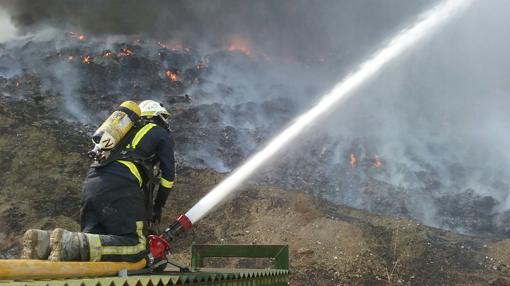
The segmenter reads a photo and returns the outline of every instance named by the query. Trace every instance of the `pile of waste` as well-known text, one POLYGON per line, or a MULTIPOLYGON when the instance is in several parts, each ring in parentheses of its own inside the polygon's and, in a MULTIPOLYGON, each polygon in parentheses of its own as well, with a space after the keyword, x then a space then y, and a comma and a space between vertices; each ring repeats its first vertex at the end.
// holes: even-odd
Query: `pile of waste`
MULTIPOLYGON (((200 49, 179 44, 132 38, 94 38, 75 32, 66 32, 55 36, 38 35, 0 45, 0 110, 12 122, 1 127, 9 134, 16 132, 12 127, 26 124, 55 133, 59 148, 63 145, 81 156, 89 147, 89 136, 114 107, 124 100, 142 100, 150 98, 163 102, 172 113, 171 123, 176 143, 178 168, 211 169, 221 172, 230 172, 282 128, 309 103, 295 100, 292 88, 276 84, 269 79, 272 75, 266 68, 274 63, 242 46, 206 52, 200 49), (257 75, 259 91, 242 79, 251 73, 257 75), (233 77, 237 73, 242 73, 243 77, 233 77)), ((508 230, 502 226, 508 214, 499 212, 498 198, 459 186, 445 186, 435 168, 416 158, 421 170, 410 170, 389 157, 381 155, 377 140, 366 137, 349 138, 319 133, 307 137, 261 173, 252 183, 304 190, 317 197, 338 204, 344 204, 378 213, 413 218, 433 226, 468 233, 500 237, 508 236, 508 230), (391 180, 396 173, 420 183, 408 188, 391 180)), ((510 187, 504 182, 495 178, 486 180, 488 186, 503 197, 510 187)), ((17 156, 15 149, 5 148, 1 151, 4 158, 3 170, 13 172, 8 163, 17 156)), ((455 181, 466 181, 470 173, 459 163, 448 167, 458 174, 455 181)), ((88 162, 85 156, 78 157, 75 165, 86 166, 88 162)), ((12 208, 3 212, 4 216, 14 215, 12 208)))

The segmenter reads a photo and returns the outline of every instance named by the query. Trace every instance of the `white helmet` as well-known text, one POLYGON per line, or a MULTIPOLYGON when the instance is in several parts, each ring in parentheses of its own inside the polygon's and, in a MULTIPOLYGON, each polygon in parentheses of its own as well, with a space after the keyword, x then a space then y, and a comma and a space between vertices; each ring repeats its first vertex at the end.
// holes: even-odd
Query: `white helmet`
POLYGON ((158 116, 166 122, 168 122, 168 118, 170 117, 170 114, 164 106, 160 103, 153 100, 144 100, 146 101, 142 101, 139 105, 141 112, 141 116, 144 117, 149 118, 158 117, 158 116))

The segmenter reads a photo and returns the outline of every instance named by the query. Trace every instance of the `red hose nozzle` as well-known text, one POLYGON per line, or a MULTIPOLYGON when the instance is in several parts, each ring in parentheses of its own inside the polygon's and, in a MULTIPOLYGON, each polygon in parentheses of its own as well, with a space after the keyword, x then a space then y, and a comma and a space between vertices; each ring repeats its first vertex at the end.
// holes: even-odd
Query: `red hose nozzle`
POLYGON ((192 228, 192 223, 188 217, 186 215, 182 214, 177 218, 177 220, 182 227, 184 231, 186 231, 192 228))
POLYGON ((168 251, 170 247, 168 242, 170 241, 179 234, 192 228, 192 223, 186 215, 182 214, 177 217, 176 221, 169 226, 162 235, 149 235, 149 248, 150 252, 155 259, 163 259, 168 251))
POLYGON ((170 241, 171 240, 182 232, 186 231, 192 228, 192 223, 186 215, 182 214, 177 217, 176 221, 169 226, 164 232, 162 235, 163 235, 165 239, 170 241))

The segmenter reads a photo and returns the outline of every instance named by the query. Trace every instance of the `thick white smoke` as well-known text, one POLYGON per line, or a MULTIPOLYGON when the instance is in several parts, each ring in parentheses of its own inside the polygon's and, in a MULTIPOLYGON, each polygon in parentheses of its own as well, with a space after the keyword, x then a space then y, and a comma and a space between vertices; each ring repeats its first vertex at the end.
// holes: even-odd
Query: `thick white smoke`
POLYGON ((15 38, 16 34, 16 29, 11 21, 10 17, 6 12, 6 11, 0 8, 0 43, 4 42, 9 41, 15 38))
MULTIPOLYGON (((510 2, 503 0, 483 0, 459 20, 441 30, 428 43, 420 45, 405 57, 387 66, 384 72, 373 79, 336 113, 300 139, 298 144, 266 168, 256 182, 262 184, 283 184, 287 187, 306 190, 334 202, 375 211, 412 217, 431 225, 468 232, 493 233, 500 231, 510 205, 510 173, 506 147, 510 142, 507 127, 510 117, 504 107, 508 105, 510 36, 507 26, 507 17, 510 13, 510 2), (355 168, 350 166, 350 153, 357 156, 358 164, 355 168), (374 157, 380 158, 383 167, 374 168, 374 157)), ((202 74, 201 84, 187 91, 192 99, 191 107, 198 111, 198 123, 186 125, 187 129, 201 127, 199 132, 188 132, 192 136, 225 130, 227 144, 193 138, 180 145, 182 157, 223 172, 231 170, 268 140, 290 120, 302 112, 364 59, 382 46, 389 37, 413 22, 415 16, 439 2, 425 0, 263 1, 186 1, 182 2, 152 1, 153 5, 138 1, 123 1, 121 7, 116 4, 100 13, 95 13, 99 6, 79 1, 47 1, 56 5, 37 6, 34 1, 0 1, 0 5, 6 6, 22 30, 34 34, 33 27, 55 25, 59 35, 76 28, 93 39, 92 33, 109 36, 111 43, 81 43, 88 47, 60 44, 54 48, 90 52, 90 46, 99 49, 110 49, 120 42, 131 41, 129 37, 116 37, 116 34, 140 34, 139 38, 167 42, 183 42, 203 49, 199 54, 210 61, 208 74, 202 74), (241 36, 253 51, 250 56, 215 53, 230 45, 229 39, 241 36), (169 16, 143 18, 166 11, 187 11, 176 18, 169 16), (151 11, 139 13, 139 5, 151 11), (235 148, 243 156, 232 155, 235 148), (60 10, 66 13, 47 13, 60 10)), ((96 102, 95 95, 82 93, 102 75, 74 64, 75 71, 50 72, 55 78, 47 84, 66 96, 63 106, 75 111, 85 105, 69 104, 76 100, 87 99, 87 103, 96 102)), ((130 97, 135 91, 128 83, 139 78, 126 74, 114 79, 130 97)), ((44 44, 28 44, 23 53, 38 56, 42 53, 29 51, 44 44)), ((4 51, 5 66, 11 68, 10 51, 4 51)), ((31 73, 35 61, 27 57, 25 61, 31 73)), ((142 96, 155 96, 148 91, 142 96)))
POLYGON ((327 112, 331 112, 350 97, 381 70, 387 64, 418 43, 453 16, 469 4, 471 0, 450 0, 442 3, 423 15, 423 19, 403 31, 391 40, 388 45, 377 52, 360 66, 358 70, 350 74, 343 80, 336 84, 332 91, 323 96, 317 104, 300 116, 290 125, 269 142, 267 146, 253 156, 203 198, 190 210, 186 214, 193 223, 199 220, 218 205, 227 199, 236 189, 259 169, 283 149, 288 147, 291 142, 307 128, 321 119, 327 112))

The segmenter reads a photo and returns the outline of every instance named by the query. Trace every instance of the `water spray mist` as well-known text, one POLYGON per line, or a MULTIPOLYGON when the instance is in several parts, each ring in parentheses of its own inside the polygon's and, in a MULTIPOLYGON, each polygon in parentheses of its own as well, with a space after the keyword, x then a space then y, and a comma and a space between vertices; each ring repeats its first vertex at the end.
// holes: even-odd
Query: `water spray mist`
POLYGON ((446 0, 429 10, 413 25, 403 30, 392 39, 386 46, 379 50, 359 67, 357 71, 350 74, 333 88, 328 94, 324 95, 316 105, 299 117, 276 137, 263 149, 254 155, 211 191, 186 213, 185 227, 179 229, 189 228, 227 198, 242 183, 260 167, 313 123, 326 113, 337 107, 352 95, 355 90, 376 74, 388 63, 413 46, 436 29, 447 22, 453 16, 468 7, 475 0, 446 0))

